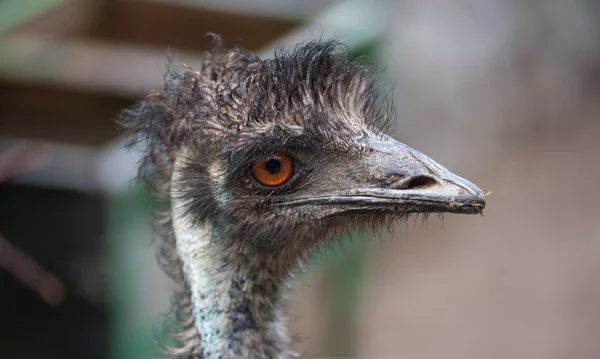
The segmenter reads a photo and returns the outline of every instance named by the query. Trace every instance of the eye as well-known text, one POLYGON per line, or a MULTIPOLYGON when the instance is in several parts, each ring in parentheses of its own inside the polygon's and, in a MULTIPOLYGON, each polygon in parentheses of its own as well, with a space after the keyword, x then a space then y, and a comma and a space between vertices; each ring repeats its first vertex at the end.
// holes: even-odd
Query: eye
POLYGON ((282 185, 291 178, 294 168, 294 163, 291 157, 282 152, 278 152, 264 159, 253 162, 252 167, 252 174, 257 181, 263 185, 272 187, 282 185))

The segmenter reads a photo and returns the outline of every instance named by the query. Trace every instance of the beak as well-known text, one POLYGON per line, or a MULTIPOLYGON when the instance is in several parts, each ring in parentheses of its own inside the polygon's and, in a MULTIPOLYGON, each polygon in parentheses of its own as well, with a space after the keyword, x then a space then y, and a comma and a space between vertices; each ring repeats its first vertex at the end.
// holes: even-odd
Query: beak
POLYGON ((319 195, 286 201, 287 206, 316 206, 329 214, 382 212, 389 213, 449 213, 472 214, 482 213, 486 203, 485 196, 481 189, 467 180, 456 175, 420 152, 391 138, 379 140, 367 138, 360 141, 365 150, 359 161, 349 164, 343 169, 345 181, 336 185, 337 189, 319 195))
POLYGON ((373 177, 380 179, 379 187, 355 191, 358 196, 365 196, 364 202, 377 203, 384 206, 399 206, 401 210, 408 212, 441 212, 471 214, 481 213, 486 204, 485 196, 481 189, 469 181, 453 173, 422 153, 406 145, 391 138, 383 140, 371 139, 364 139, 362 143, 370 153, 365 159, 370 162, 369 169, 373 177))

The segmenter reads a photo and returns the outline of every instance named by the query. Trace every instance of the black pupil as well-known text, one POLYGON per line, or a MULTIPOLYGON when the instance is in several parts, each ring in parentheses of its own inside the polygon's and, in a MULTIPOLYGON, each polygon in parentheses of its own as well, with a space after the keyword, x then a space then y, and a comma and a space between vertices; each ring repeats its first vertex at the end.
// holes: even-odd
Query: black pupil
POLYGON ((279 159, 271 159, 266 162, 265 167, 268 172, 272 174, 275 174, 279 172, 281 168, 281 163, 279 159))

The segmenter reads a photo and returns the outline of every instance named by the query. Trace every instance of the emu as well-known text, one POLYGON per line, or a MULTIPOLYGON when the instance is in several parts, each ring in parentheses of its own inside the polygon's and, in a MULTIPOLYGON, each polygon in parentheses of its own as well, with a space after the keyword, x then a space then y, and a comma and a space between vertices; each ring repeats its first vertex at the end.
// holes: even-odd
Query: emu
POLYGON ((180 286, 175 295, 176 316, 181 329, 173 335, 177 345, 166 350, 175 358, 259 358, 280 359, 297 356, 289 349, 290 339, 285 328, 285 295, 293 281, 293 276, 310 254, 354 228, 380 228, 413 214, 445 213, 480 214, 485 206, 485 196, 477 186, 452 173, 423 154, 388 136, 394 116, 392 103, 377 86, 375 71, 358 61, 350 59, 346 46, 334 40, 317 40, 278 50, 273 59, 262 60, 243 48, 227 48, 217 39, 218 45, 206 53, 198 68, 172 64, 167 72, 164 85, 134 107, 123 112, 119 121, 129 132, 128 146, 142 145, 146 152, 139 169, 139 177, 148 182, 156 195, 156 230, 162 239, 161 256, 163 268, 180 286))

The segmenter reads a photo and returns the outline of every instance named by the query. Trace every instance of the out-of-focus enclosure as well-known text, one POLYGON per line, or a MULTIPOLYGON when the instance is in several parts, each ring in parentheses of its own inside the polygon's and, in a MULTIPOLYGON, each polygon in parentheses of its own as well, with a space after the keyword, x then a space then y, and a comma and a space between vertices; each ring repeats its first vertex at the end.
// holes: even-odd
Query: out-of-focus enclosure
POLYGON ((177 49, 180 59, 191 67, 212 44, 207 32, 219 33, 229 44, 239 43, 268 58, 276 45, 337 35, 354 53, 386 69, 381 81, 394 84, 398 119, 396 138, 418 149, 487 190, 492 190, 484 216, 454 216, 400 225, 394 235, 381 239, 345 240, 338 250, 317 258, 299 284, 291 306, 291 330, 298 337, 296 347, 308 357, 373 358, 600 358, 600 118, 600 3, 582 0, 456 0, 342 1, 326 0, 5 0, 0 2, 0 299, 0 358, 99 358, 127 359, 160 357, 163 322, 169 323, 170 285, 156 264, 146 189, 132 183, 139 154, 124 152, 119 143, 121 134, 114 121, 116 114, 161 84, 168 46, 177 49))

